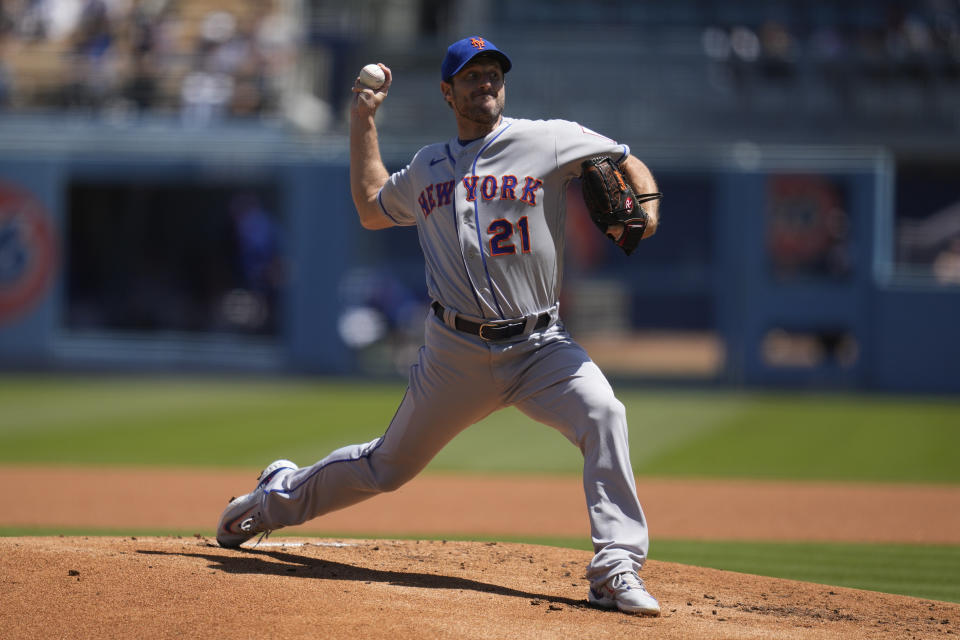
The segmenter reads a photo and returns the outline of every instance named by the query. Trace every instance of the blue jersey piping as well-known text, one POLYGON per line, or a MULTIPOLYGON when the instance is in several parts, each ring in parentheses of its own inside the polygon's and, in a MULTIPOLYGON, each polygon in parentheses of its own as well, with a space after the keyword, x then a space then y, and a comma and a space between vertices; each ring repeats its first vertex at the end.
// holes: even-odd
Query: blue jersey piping
MULTIPOLYGON (((493 286, 492 279, 490 276, 485 255, 483 249, 483 242, 480 234, 479 217, 479 199, 475 199, 474 204, 475 221, 478 243, 479 248, 484 270, 497 311, 501 319, 505 317, 493 286)), ((508 124, 499 132, 486 144, 482 147, 475 157, 471 167, 473 176, 476 176, 476 167, 482 153, 491 145, 508 129, 512 126, 512 122, 508 124)))

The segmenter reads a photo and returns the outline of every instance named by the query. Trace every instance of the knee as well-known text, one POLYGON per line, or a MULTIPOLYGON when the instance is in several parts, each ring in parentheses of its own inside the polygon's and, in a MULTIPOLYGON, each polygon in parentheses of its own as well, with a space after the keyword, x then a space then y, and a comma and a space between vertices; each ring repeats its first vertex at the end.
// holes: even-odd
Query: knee
POLYGON ((589 427, 586 434, 587 440, 596 443, 613 441, 618 442, 626 438, 628 433, 625 405, 611 395, 605 401, 594 404, 588 412, 588 421, 589 427))
POLYGON ((615 396, 611 395, 601 401, 599 401, 592 407, 590 412, 592 420, 600 430, 607 431, 618 431, 625 430, 627 424, 625 407, 615 396))
POLYGON ((380 492, 391 492, 395 491, 405 484, 410 478, 401 475, 396 473, 388 473, 386 474, 381 474, 377 476, 377 487, 380 492))
POLYGON ((391 492, 395 491, 412 479, 416 475, 416 471, 412 471, 401 465, 395 464, 391 464, 390 461, 381 459, 376 460, 370 459, 373 466, 373 477, 375 481, 377 491, 382 492, 391 492))

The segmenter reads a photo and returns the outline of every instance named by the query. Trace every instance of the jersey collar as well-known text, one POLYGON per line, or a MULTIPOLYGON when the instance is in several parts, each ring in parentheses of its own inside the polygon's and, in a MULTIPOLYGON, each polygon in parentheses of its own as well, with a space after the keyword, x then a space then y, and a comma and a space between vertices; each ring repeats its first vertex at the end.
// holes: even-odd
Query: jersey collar
POLYGON ((498 127, 483 137, 468 141, 462 141, 457 137, 452 138, 450 142, 450 149, 457 153, 464 151, 481 142, 489 140, 497 136, 501 131, 512 123, 514 119, 503 116, 498 127))

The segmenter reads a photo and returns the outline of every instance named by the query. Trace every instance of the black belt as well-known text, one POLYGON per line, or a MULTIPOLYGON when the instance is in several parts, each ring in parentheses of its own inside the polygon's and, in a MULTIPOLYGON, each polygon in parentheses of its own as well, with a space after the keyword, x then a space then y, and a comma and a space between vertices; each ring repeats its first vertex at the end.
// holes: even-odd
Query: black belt
MULTIPOLYGON (((501 341, 524 334, 527 323, 526 318, 511 320, 498 320, 480 323, 474 322, 457 315, 454 321, 455 328, 460 331, 478 336, 487 341, 501 341)), ((532 330, 542 329, 549 326, 551 318, 549 313, 540 313, 532 330)), ((444 307, 438 301, 433 301, 431 305, 436 316, 443 321, 445 313, 444 307)))

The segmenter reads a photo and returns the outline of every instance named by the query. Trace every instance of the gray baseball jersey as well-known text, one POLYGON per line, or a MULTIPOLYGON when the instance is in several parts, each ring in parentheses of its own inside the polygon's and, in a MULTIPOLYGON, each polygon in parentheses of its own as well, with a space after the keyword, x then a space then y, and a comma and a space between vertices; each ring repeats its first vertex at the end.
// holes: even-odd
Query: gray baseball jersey
POLYGON ((455 138, 446 143, 430 145, 419 150, 408 167, 392 175, 378 196, 383 213, 399 225, 417 225, 425 260, 428 294, 446 307, 469 316, 490 319, 519 318, 547 310, 556 304, 561 286, 566 184, 581 173, 580 161, 596 155, 607 155, 620 162, 630 153, 628 148, 575 123, 561 120, 538 121, 504 118, 500 126, 488 136, 463 145, 455 138))
POLYGON ((579 175, 581 160, 603 153, 621 161, 629 149, 572 122, 506 119, 486 137, 462 145, 457 139, 421 148, 408 167, 392 175, 378 193, 383 213, 399 225, 417 225, 425 259, 428 294, 446 308, 442 321, 434 312, 426 317, 425 343, 410 370, 408 389, 385 434, 370 442, 340 448, 309 467, 276 475, 266 486, 261 515, 267 529, 296 524, 395 488, 413 478, 458 433, 498 409, 512 405, 533 418, 556 429, 584 453, 583 482, 595 553, 585 575, 596 586, 621 572, 638 570, 647 558, 647 526, 637 495, 630 461, 626 412, 602 373, 556 319, 564 243, 565 191, 569 179, 579 175), (455 316, 489 320, 527 318, 524 333, 502 341, 489 341, 456 327, 455 316), (529 320, 549 312, 549 322, 535 325, 529 320))

